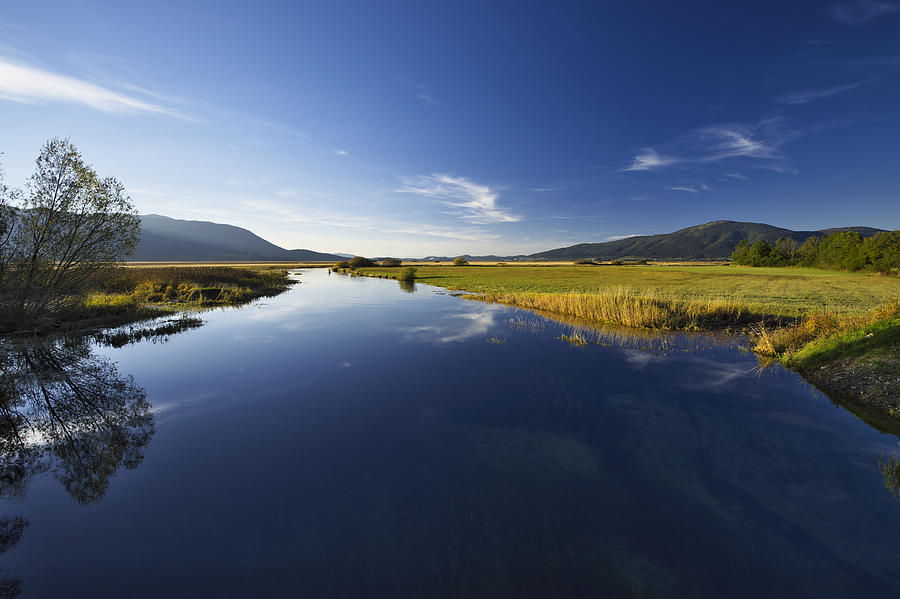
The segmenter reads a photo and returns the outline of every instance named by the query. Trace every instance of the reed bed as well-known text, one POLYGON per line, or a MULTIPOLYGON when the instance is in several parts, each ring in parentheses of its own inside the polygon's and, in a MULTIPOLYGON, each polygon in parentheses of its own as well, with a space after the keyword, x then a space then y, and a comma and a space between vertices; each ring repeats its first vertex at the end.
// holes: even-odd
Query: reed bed
POLYGON ((467 296, 471 299, 498 303, 574 317, 588 321, 615 324, 638 328, 694 330, 743 325, 773 318, 755 310, 745 303, 735 299, 723 298, 689 298, 668 296, 653 290, 639 290, 622 287, 615 287, 591 293, 539 293, 527 292, 489 293, 467 296))
POLYGON ((218 266, 154 266, 108 269, 98 272, 88 283, 89 292, 84 304, 89 307, 118 306, 134 303, 165 304, 230 304, 244 302, 257 297, 273 295, 285 290, 290 284, 282 268, 240 267, 218 266))
POLYGON ((155 266, 137 267, 106 268, 96 273, 87 281, 82 294, 72 297, 53 317, 45 322, 35 323, 35 331, 79 331, 118 326, 150 319, 174 312, 199 310, 213 307, 238 305, 260 297, 273 296, 286 290, 295 281, 288 277, 286 267, 266 266, 155 266))
POLYGON ((892 337, 883 341, 887 342, 898 336, 896 329, 900 328, 900 298, 861 314, 836 314, 824 311, 817 312, 806 315, 795 325, 772 329, 760 324, 752 328, 757 342, 753 350, 760 355, 775 357, 789 363, 820 361, 820 357, 829 352, 849 353, 849 345, 857 343, 862 340, 877 340, 876 335, 883 338, 892 337))

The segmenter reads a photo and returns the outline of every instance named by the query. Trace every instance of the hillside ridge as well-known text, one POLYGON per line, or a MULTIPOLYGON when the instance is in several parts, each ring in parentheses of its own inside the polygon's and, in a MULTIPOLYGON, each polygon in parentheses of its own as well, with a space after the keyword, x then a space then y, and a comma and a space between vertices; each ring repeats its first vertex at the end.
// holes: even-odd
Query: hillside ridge
POLYGON ((177 219, 155 214, 140 216, 142 229, 141 238, 131 260, 142 261, 250 261, 266 260, 289 261, 335 261, 341 259, 338 255, 305 249, 284 249, 260 237, 249 230, 237 226, 206 221, 177 219))
POLYGON ((752 242, 763 240, 773 243, 780 237, 793 239, 802 244, 810 236, 823 236, 840 231, 856 231, 866 238, 883 230, 865 226, 838 227, 813 231, 796 231, 761 223, 717 220, 677 230, 671 233, 628 237, 614 241, 578 244, 531 254, 529 258, 536 260, 558 260, 638 258, 655 259, 727 259, 740 239, 748 239, 752 242))

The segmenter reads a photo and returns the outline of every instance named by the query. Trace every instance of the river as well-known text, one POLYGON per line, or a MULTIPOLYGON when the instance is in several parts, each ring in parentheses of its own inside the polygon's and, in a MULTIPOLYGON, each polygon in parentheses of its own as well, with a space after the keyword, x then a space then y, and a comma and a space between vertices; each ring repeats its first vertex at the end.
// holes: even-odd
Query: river
POLYGON ((763 368, 736 340, 696 334, 650 334, 564 324, 529 312, 457 297, 438 288, 304 270, 290 291, 240 308, 202 312, 204 326, 168 337, 124 345, 53 348, 6 361, 6 388, 32 426, 10 414, 3 433, 3 495, 0 526, 2 589, 26 597, 354 597, 377 596, 900 597, 900 505, 885 484, 885 463, 900 452, 896 438, 874 430, 782 367, 763 368), (28 365, 44 360, 58 370, 44 382, 27 377, 28 365))

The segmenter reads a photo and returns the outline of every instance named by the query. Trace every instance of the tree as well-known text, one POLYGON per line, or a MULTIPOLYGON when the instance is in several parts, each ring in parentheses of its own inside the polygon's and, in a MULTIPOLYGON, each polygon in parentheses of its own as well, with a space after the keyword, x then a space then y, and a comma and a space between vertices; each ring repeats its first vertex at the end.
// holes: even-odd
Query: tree
POLYGON ((789 238, 779 237, 776 242, 774 250, 776 263, 777 266, 791 266, 796 264, 799 258, 799 245, 796 240, 789 238))
POLYGON ((10 203, 10 196, 8 190, 3 181, 3 172, 0 168, 0 286, 6 280, 8 269, 10 265, 12 234, 14 230, 14 225, 15 212, 10 203))
POLYGON ((374 261, 368 258, 361 256, 353 256, 349 261, 349 267, 355 269, 359 268, 372 267, 376 266, 374 261))
POLYGON ((102 267, 115 265, 132 253, 140 235, 140 219, 122 184, 113 177, 102 178, 85 162, 75 146, 67 140, 56 138, 46 142, 37 159, 35 173, 28 179, 24 190, 4 191, 2 204, 7 217, 3 230, 8 236, 6 243, 0 242, 0 303, 3 310, 4 328, 20 329, 51 313, 67 301, 80 294, 87 279, 102 267))
POLYGON ((802 266, 811 267, 817 264, 819 252, 819 247, 821 239, 819 236, 810 236, 805 241, 799 250, 800 258, 798 263, 802 266))
POLYGON ((734 250, 733 250, 731 258, 733 263, 740 265, 748 265, 749 254, 749 240, 745 239, 741 239, 737 244, 734 250))
POLYGON ((455 266, 465 266, 469 264, 469 262, 462 256, 458 256, 453 260, 452 264, 455 266))
POLYGON ((866 255, 866 259, 872 270, 883 272, 896 272, 900 271, 900 230, 885 232, 880 232, 864 241, 863 250, 866 255))
POLYGON ((862 269, 866 264, 866 257, 862 249, 863 239, 859 233, 854 231, 840 231, 824 237, 820 243, 818 266, 833 269, 854 271, 862 269))

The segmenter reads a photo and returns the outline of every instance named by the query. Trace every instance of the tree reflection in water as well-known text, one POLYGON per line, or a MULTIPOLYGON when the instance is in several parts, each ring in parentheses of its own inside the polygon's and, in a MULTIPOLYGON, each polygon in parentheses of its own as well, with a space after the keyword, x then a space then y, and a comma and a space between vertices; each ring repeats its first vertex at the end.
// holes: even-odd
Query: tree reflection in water
MULTIPOLYGON (((31 479, 39 473, 51 471, 76 501, 84 506, 99 501, 107 490, 111 477, 122 467, 133 469, 143 460, 143 451, 154 431, 153 417, 144 391, 128 376, 121 376, 113 363, 93 354, 87 342, 81 341, 49 341, 45 343, 0 347, 0 499, 11 499, 23 496, 31 479)), ((19 542, 28 521, 21 517, 0 517, 0 554, 19 542)), ((0 578, 0 597, 16 596, 21 582, 0 578)))

